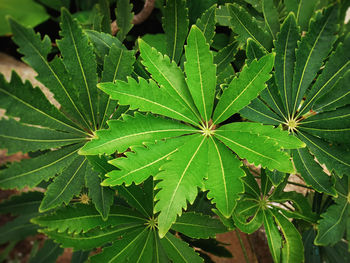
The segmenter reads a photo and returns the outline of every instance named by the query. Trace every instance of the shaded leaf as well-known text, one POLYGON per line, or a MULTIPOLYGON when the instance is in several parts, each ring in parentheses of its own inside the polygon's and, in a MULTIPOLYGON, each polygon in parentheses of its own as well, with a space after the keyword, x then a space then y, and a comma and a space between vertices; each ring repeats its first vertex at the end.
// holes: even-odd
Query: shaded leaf
POLYGON ((171 60, 177 63, 179 62, 182 54, 184 42, 185 42, 188 30, 189 23, 188 16, 188 10, 186 7, 186 2, 183 0, 167 0, 164 9, 163 28, 165 32, 166 38, 167 48, 167 52, 171 60))

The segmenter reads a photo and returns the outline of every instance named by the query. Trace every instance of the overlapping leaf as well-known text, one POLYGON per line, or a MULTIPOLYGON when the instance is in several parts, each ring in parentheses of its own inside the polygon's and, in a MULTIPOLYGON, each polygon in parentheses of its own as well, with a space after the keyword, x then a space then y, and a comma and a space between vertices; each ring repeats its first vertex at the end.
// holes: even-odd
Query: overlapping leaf
MULTIPOLYGON (((88 36, 66 10, 62 8, 60 40, 56 41, 61 55, 49 61, 48 56, 51 51, 51 41, 47 35, 42 40, 39 34, 35 34, 33 29, 25 28, 13 20, 9 20, 14 36, 14 42, 20 47, 19 51, 24 55, 23 60, 29 64, 38 74, 37 79, 49 89, 53 94, 60 107, 54 106, 39 88, 33 88, 29 82, 23 83, 17 75, 13 74, 10 83, 6 82, 2 76, 0 80, 0 107, 5 109, 8 118, 1 120, 0 139, 2 148, 7 148, 9 153, 20 151, 25 152, 41 151, 32 159, 24 160, 19 164, 13 164, 7 169, 0 170, 0 188, 13 188, 34 187, 43 181, 55 177, 52 183, 48 187, 39 210, 45 211, 56 207, 71 200, 73 196, 79 195, 82 188, 86 185, 90 188, 90 195, 97 209, 106 220, 113 196, 109 195, 108 201, 101 196, 104 192, 99 185, 101 180, 96 173, 91 175, 91 166, 87 166, 88 160, 84 157, 80 157, 77 153, 82 146, 92 135, 93 131, 99 127, 103 126, 112 113, 115 104, 111 103, 107 95, 97 89, 96 85, 98 80, 97 65, 93 47, 89 41, 88 36), (85 175, 90 175, 85 183, 85 175), (96 190, 91 190, 97 186, 96 190)), ((89 36, 99 43, 108 43, 107 47, 99 45, 96 49, 99 56, 105 58, 104 69, 99 77, 106 81, 125 80, 127 75, 131 74, 134 61, 132 51, 128 51, 116 40, 101 33, 90 31, 89 36)))
POLYGON ((285 215, 289 215, 295 217, 298 212, 304 215, 310 214, 308 220, 315 220, 314 214, 310 213, 311 208, 307 201, 304 197, 299 194, 287 192, 283 192, 284 184, 277 188, 271 189, 272 183, 265 173, 265 171, 261 171, 261 186, 259 187, 254 178, 249 172, 244 179, 245 187, 245 191, 238 203, 233 214, 233 219, 236 225, 244 232, 251 233, 258 229, 262 224, 264 225, 271 254, 275 262, 303 262, 303 246, 300 234, 292 223, 287 219, 285 215), (278 204, 288 201, 293 204, 294 209, 281 208, 278 204))
MULTIPOLYGON (((274 81, 268 81, 268 88, 269 94, 263 94, 240 112, 242 115, 253 121, 258 121, 268 124, 281 124, 306 144, 308 149, 300 149, 292 151, 296 168, 307 184, 311 186, 317 191, 335 195, 334 180, 324 173, 318 164, 325 164, 329 171, 334 171, 341 176, 349 172, 350 164, 350 157, 348 151, 348 146, 343 142, 349 137, 348 106, 347 97, 349 90, 346 80, 349 74, 349 54, 345 50, 350 49, 348 36, 337 45, 336 49, 332 52, 334 40, 336 42, 337 22, 339 9, 338 5, 332 5, 322 11, 318 11, 311 20, 309 28, 305 35, 301 36, 300 30, 297 25, 301 14, 290 13, 283 23, 275 44, 276 59, 274 81), (313 163, 316 158, 318 163, 313 163)), ((253 56, 248 51, 248 56, 253 56)))
POLYGON ((103 90, 112 95, 112 99, 117 99, 133 108, 152 112, 145 115, 136 113, 134 117, 125 117, 125 121, 110 121, 108 130, 97 131, 95 138, 80 150, 80 154, 110 154, 116 151, 123 152, 129 148, 134 153, 126 153, 127 158, 117 159, 109 162, 121 169, 107 173, 109 178, 104 181, 102 185, 116 185, 140 183, 152 175, 160 182, 155 186, 159 190, 155 197, 158 201, 153 210, 159 213, 158 217, 159 235, 164 237, 175 221, 177 216, 182 214, 182 210, 187 208, 187 202, 192 203, 197 195, 198 187, 208 190, 208 196, 216 206, 221 214, 227 217, 231 215, 239 194, 244 190, 240 178, 244 175, 237 157, 228 148, 232 150, 242 158, 246 158, 253 163, 288 172, 294 170, 287 153, 280 149, 297 148, 305 146, 297 139, 289 138, 288 134, 280 129, 247 123, 246 132, 234 132, 230 130, 230 124, 216 127, 221 123, 248 104, 265 88, 265 83, 270 77, 269 73, 273 67, 274 55, 270 54, 244 68, 240 75, 232 81, 221 97, 214 111, 214 118, 212 119, 216 81, 215 67, 213 63, 213 56, 210 51, 204 35, 198 27, 194 25, 189 33, 185 52, 186 60, 184 68, 187 78, 185 79, 184 74, 167 56, 163 56, 143 41, 139 42, 142 61, 156 82, 143 80, 136 81, 129 79, 128 83, 119 81, 100 85, 103 90), (150 113, 164 115, 173 119, 156 117, 150 113), (178 112, 191 119, 185 120, 178 112), (176 120, 186 121, 187 125, 176 120), (140 146, 146 142, 146 147, 140 146), (261 146, 264 145, 264 154, 261 146))
MULTIPOLYGON (((44 228, 41 231, 57 242, 61 243, 63 247, 72 247, 77 250, 87 250, 104 245, 108 244, 101 253, 93 256, 89 259, 93 262, 107 261, 112 262, 126 262, 131 259, 134 262, 174 262, 203 262, 200 256, 186 243, 168 232, 163 239, 160 239, 156 228, 157 222, 154 214, 149 215, 138 212, 140 208, 138 205, 130 207, 122 206, 113 206, 108 218, 105 222, 95 209, 91 206, 80 204, 75 204, 56 211, 56 212, 35 218, 32 221, 44 228)), ((199 236, 203 238, 208 238, 226 230, 219 220, 211 217, 200 214, 189 213, 184 215, 179 221, 178 225, 173 229, 190 236, 199 236), (194 219, 197 221, 194 227, 187 224, 194 219), (202 230, 205 225, 205 231, 202 230), (206 226, 210 226, 209 230, 206 226)), ((130 197, 124 196, 133 200, 130 204, 142 203, 148 206, 154 207, 154 184, 152 179, 144 182, 143 187, 135 186, 134 192, 131 188, 130 197), (144 196, 152 197, 145 201, 144 196)))

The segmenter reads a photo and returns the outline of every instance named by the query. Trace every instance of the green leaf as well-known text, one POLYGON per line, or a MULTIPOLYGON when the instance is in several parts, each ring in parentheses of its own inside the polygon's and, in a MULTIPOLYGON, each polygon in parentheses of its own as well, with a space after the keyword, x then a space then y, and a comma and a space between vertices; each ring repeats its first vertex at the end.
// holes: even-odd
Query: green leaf
POLYGON ((50 214, 37 217, 32 219, 31 222, 39 225, 50 231, 56 231, 60 233, 66 232, 69 234, 74 233, 78 234, 82 232, 85 233, 92 229, 98 227, 102 229, 111 226, 118 226, 134 224, 144 224, 146 221, 141 214, 123 206, 112 206, 108 219, 104 220, 96 209, 92 205, 78 204, 71 206, 66 206, 50 214))
MULTIPOLYGON (((146 194, 140 186, 132 185, 128 186, 130 187, 121 186, 117 187, 118 192, 120 196, 124 198, 129 205, 137 210, 141 213, 147 218, 148 218, 152 217, 153 213, 153 192, 152 194, 148 193, 148 197, 146 194), (150 205, 149 198, 152 197, 151 207, 150 205)), ((153 182, 153 178, 149 179, 153 182)))
POLYGON ((215 131, 215 136, 225 144, 236 153, 241 158, 246 158, 249 163, 254 163, 257 167, 260 163, 262 167, 266 167, 271 170, 276 169, 280 171, 287 172, 293 172, 294 170, 293 166, 291 162, 287 153, 280 151, 280 147, 275 141, 259 135, 248 132, 232 131, 230 127, 233 125, 229 124, 221 127, 215 131), (263 149, 260 145, 264 145, 263 149))
POLYGON ((6 18, 9 16, 15 19, 21 23, 26 25, 32 28, 36 26, 49 19, 49 15, 47 13, 44 7, 32 0, 1 0, 0 7, 0 36, 11 34, 11 29, 6 18))
POLYGON ((300 140, 296 137, 288 134, 288 132, 283 130, 281 126, 276 128, 270 125, 264 125, 259 123, 245 122, 234 122, 236 123, 231 123, 224 126, 226 131, 241 132, 248 132, 262 136, 267 137, 267 138, 275 141, 281 148, 286 149, 292 149, 306 147, 305 143, 300 140))
MULTIPOLYGON (((221 84, 222 83, 220 80, 225 74, 228 67, 232 69, 232 67, 231 63, 234 59, 234 57, 237 51, 238 46, 238 42, 237 41, 233 41, 214 55, 214 62, 217 66, 217 72, 216 70, 217 78, 217 84, 221 84)), ((235 72, 231 72, 233 73, 232 76, 235 72)))
POLYGON ((201 31, 205 37, 207 43, 210 44, 215 34, 216 14, 216 5, 213 5, 203 13, 200 19, 197 19, 196 25, 201 31))
POLYGON ((158 34, 147 34, 142 37, 142 40, 148 44, 150 46, 155 48, 159 52, 164 55, 167 54, 166 39, 166 37, 164 33, 160 33, 158 34))
POLYGON ((292 223, 280 213, 274 210, 267 210, 271 212, 274 218, 282 233, 284 238, 282 250, 282 262, 292 263, 293 262, 303 262, 304 258, 304 250, 302 241, 301 237, 299 233, 292 223))
POLYGON ((257 60, 261 58, 265 55, 267 54, 266 50, 254 40, 252 38, 248 38, 247 41, 246 54, 247 58, 246 62, 249 66, 255 59, 257 60))
POLYGON ((341 143, 345 141, 350 141, 350 105, 340 108, 335 111, 330 111, 314 115, 310 117, 306 120, 300 123, 299 129, 310 134, 324 139, 332 142, 341 143))
POLYGON ((265 170, 266 174, 269 178, 274 186, 278 186, 284 179, 286 174, 278 171, 276 170, 273 171, 265 170))
POLYGON ((105 58, 104 63, 101 82, 116 82, 116 80, 127 80, 127 76, 129 76, 133 70, 133 65, 135 62, 134 51, 130 50, 126 50, 118 46, 113 43, 110 47, 108 54, 105 58))
POLYGON ((51 240, 46 240, 43 246, 35 256, 30 259, 29 263, 55 263, 58 257, 62 254, 64 250, 59 246, 60 245, 55 243, 51 240))
POLYGON ((50 88, 50 91, 54 93, 54 97, 60 104, 63 110, 68 113, 76 120, 81 121, 81 123, 85 128, 90 128, 77 103, 78 100, 77 95, 77 88, 72 84, 70 75, 63 64, 61 59, 57 57, 50 62, 47 62, 47 57, 51 50, 51 39, 46 35, 42 41, 39 34, 35 34, 33 29, 25 28, 10 18, 9 22, 14 35, 13 39, 16 44, 20 46, 19 51, 24 55, 23 60, 35 70, 38 74, 37 79, 45 86, 50 88))
POLYGON ((93 45, 95 50, 96 55, 103 61, 106 55, 108 55, 110 52, 111 47, 114 45, 119 48, 124 50, 127 51, 120 40, 110 34, 99 32, 92 30, 85 30, 84 32, 87 34, 90 41, 93 45))
POLYGON ((279 230, 275 222, 274 221, 272 214, 266 211, 263 211, 264 219, 264 226, 266 233, 268 243, 271 254, 273 258, 274 262, 281 262, 281 256, 282 238, 280 234, 279 230))
POLYGON ((117 38, 121 41, 123 41, 128 33, 131 29, 133 26, 132 22, 134 15, 133 11, 132 13, 133 5, 128 1, 130 0, 118 0, 115 12, 117 25, 119 30, 117 34, 117 38))
POLYGON ((154 199, 159 200, 156 204, 154 210, 156 212, 160 212, 158 219, 159 237, 163 237, 175 221, 177 215, 181 215, 182 209, 187 207, 187 200, 191 203, 193 203, 197 194, 197 188, 202 186, 202 181, 206 174, 207 154, 208 148, 206 137, 199 135, 193 135, 188 137, 188 141, 179 148, 177 152, 170 156, 170 162, 165 163, 161 168, 162 172, 155 176, 155 180, 163 180, 156 185, 156 189, 161 189, 156 195, 154 199))
POLYGON ((280 30, 279 16, 278 11, 275 5, 273 0, 263 0, 262 2, 262 6, 265 22, 266 26, 270 32, 270 33, 274 40, 275 39, 277 34, 280 30))
POLYGON ((245 200, 243 199, 238 202, 232 215, 232 218, 236 226, 242 231, 246 233, 250 234, 254 232, 259 228, 260 228, 263 223, 263 213, 259 206, 258 200, 245 200))
POLYGON ((76 154, 81 145, 82 144, 78 144, 66 147, 59 150, 51 151, 40 156, 35 158, 21 161, 21 163, 15 163, 11 165, 8 169, 0 171, 0 187, 3 189, 9 189, 14 188, 21 189, 26 186, 31 188, 39 184, 42 180, 47 180, 52 177, 56 174, 60 174, 65 168, 71 164, 74 159, 79 155, 76 154))
POLYGON ((217 106, 214 112, 213 118, 215 123, 219 123, 225 120, 235 113, 239 111, 258 95, 265 87, 265 83, 270 77, 269 73, 273 66, 274 58, 274 54, 269 54, 257 61, 253 61, 250 66, 245 66, 240 74, 238 78, 237 77, 232 81, 227 89, 225 89, 217 106))
POLYGON ((143 225, 128 224, 130 225, 121 225, 113 228, 97 229, 99 228, 86 232, 88 233, 70 234, 65 232, 61 233, 54 231, 44 229, 39 231, 46 235, 50 238, 61 244, 61 246, 65 248, 72 247, 77 250, 88 250, 96 248, 101 246, 109 242, 119 239, 123 235, 141 227, 144 228, 143 225))
POLYGON ((188 31, 189 22, 188 17, 188 10, 186 7, 186 2, 183 0, 167 0, 164 8, 163 15, 163 27, 166 36, 167 52, 171 60, 177 63, 179 62, 183 51, 183 46, 185 42, 188 31))
MULTIPOLYGON (((102 75, 101 82, 113 82, 113 83, 117 80, 126 80, 127 76, 131 75, 133 69, 133 65, 135 61, 134 52, 122 49, 113 44, 110 48, 108 55, 104 57, 104 62, 102 75)), ((103 127, 105 125, 105 121, 111 116, 116 106, 116 103, 111 101, 111 98, 107 95, 100 91, 98 100, 99 108, 98 116, 100 120, 99 127, 103 127)))
POLYGON ((321 214, 321 218, 319 222, 317 235, 315 239, 315 244, 325 246, 331 246, 335 244, 343 238, 345 230, 347 231, 347 225, 349 210, 349 203, 346 196, 339 192, 339 196, 335 199, 335 204, 331 205, 327 210, 327 211, 321 214))
POLYGON ((28 214, 30 215, 24 215, 20 216, 0 227, 0 244, 2 244, 6 243, 10 241, 18 241, 23 239, 29 236, 35 235, 37 232, 38 227, 37 226, 30 223, 29 221, 33 214, 28 214))
POLYGON ((71 199, 75 195, 79 194, 81 189, 84 185, 84 178, 86 170, 86 160, 84 156, 80 156, 74 160, 60 175, 54 179, 53 183, 50 184, 45 193, 45 196, 40 206, 39 210, 42 212, 57 207, 63 203, 68 204, 71 199))
POLYGON ((193 212, 182 213, 182 216, 178 218, 171 228, 172 229, 185 235, 192 238, 215 238, 216 233, 223 233, 227 231, 227 228, 217 219, 212 218, 209 216, 193 212))
POLYGON ((146 180, 150 175, 154 176, 160 172, 159 169, 165 163, 169 157, 177 151, 179 147, 189 139, 185 136, 164 141, 159 141, 154 144, 148 144, 142 147, 132 147, 132 152, 125 153, 127 158, 117 158, 108 162, 121 170, 114 170, 105 175, 109 177, 103 181, 103 185, 110 186, 120 185, 124 183, 127 186, 133 183, 139 184, 146 180))
POLYGON ((71 262, 78 263, 85 263, 88 259, 88 257, 90 253, 90 251, 75 251, 74 253, 73 251, 71 262))
POLYGON ((348 35, 344 42, 340 43, 335 51, 331 55, 322 72, 313 86, 304 103, 302 108, 304 112, 308 110, 312 107, 314 111, 328 110, 345 105, 349 101, 345 98, 350 95, 349 88, 345 88, 350 78, 350 56, 348 51, 350 47, 350 35, 348 35))
MULTIPOLYGON (((147 243, 149 238, 152 236, 152 232, 146 228, 139 228, 127 234, 121 239, 114 242, 111 246, 104 248, 102 252, 94 256, 90 259, 92 263, 95 262, 111 262, 109 263, 118 262, 127 262, 128 258, 133 256, 134 253, 139 253, 138 247, 142 247, 142 244, 147 243)), ((130 261, 133 262, 140 262, 138 261, 130 261)), ((142 254, 142 249, 141 252, 142 254)))
POLYGON ((205 188, 209 191, 207 196, 212 202, 216 204, 217 209, 227 218, 231 216, 239 193, 243 192, 243 185, 240 179, 245 175, 244 171, 240 169, 241 163, 226 146, 216 139, 212 138, 209 139, 208 150, 208 177, 205 181, 205 188))
POLYGON ((337 24, 338 10, 337 6, 331 6, 322 13, 321 12, 317 12, 314 20, 310 23, 309 31, 301 40, 296 51, 296 57, 295 68, 293 77, 292 94, 293 108, 292 112, 296 111, 307 89, 315 77, 321 66, 324 59, 328 54, 336 38, 335 33, 337 29, 337 24))
POLYGON ((95 57, 92 46, 88 42, 88 38, 76 20, 73 19, 66 9, 62 9, 61 22, 61 27, 62 31, 60 33, 62 39, 57 41, 57 44, 63 56, 63 63, 72 77, 72 81, 76 87, 84 87, 80 89, 78 94, 79 100, 82 104, 84 112, 89 121, 92 128, 96 128, 96 119, 97 109, 96 104, 92 101, 97 95, 97 88, 96 90, 97 78, 96 69, 97 67, 95 57))
POLYGON ((336 109, 348 104, 348 103, 350 96, 350 91, 347 87, 348 82, 349 84, 350 78, 350 70, 348 70, 345 74, 343 78, 339 79, 334 85, 334 88, 332 89, 317 100, 314 105, 314 109, 318 111, 327 111, 336 109))
POLYGON ((282 213, 287 215, 289 217, 295 218, 302 219, 309 222, 314 223, 318 220, 318 215, 312 211, 312 208, 309 202, 305 197, 305 196, 299 193, 293 191, 285 192, 279 192, 277 189, 270 197, 271 202, 276 202, 281 203, 288 202, 293 205, 294 209, 294 213, 287 210, 281 210, 282 213))
POLYGON ((228 10, 231 17, 231 26, 233 31, 238 34, 238 38, 241 42, 246 43, 248 38, 252 38, 267 51, 271 49, 272 43, 272 39, 267 32, 260 28, 255 18, 250 15, 245 9, 240 6, 236 4, 228 4, 228 10))
POLYGON ((281 27, 281 31, 278 35, 277 40, 275 43, 276 49, 275 70, 275 74, 276 82, 281 98, 284 108, 288 115, 288 118, 292 113, 293 108, 292 101, 292 85, 294 69, 295 59, 295 50, 297 47, 297 42, 299 38, 299 31, 296 22, 294 14, 290 13, 283 23, 281 27))
POLYGON ((213 56, 210 50, 210 46, 206 42, 206 40, 202 32, 193 24, 187 39, 187 45, 185 48, 186 61, 184 65, 187 78, 186 80, 189 90, 200 113, 206 122, 210 121, 213 108, 216 83, 216 68, 213 62, 213 56))
POLYGON ((197 130, 189 126, 167 119, 156 117, 150 114, 145 115, 135 112, 135 118, 124 114, 124 121, 116 120, 108 121, 109 129, 97 131, 94 139, 86 144, 79 152, 80 154, 90 155, 104 153, 111 154, 117 150, 119 152, 124 152, 130 146, 140 145, 145 142, 153 142, 160 139, 178 136, 193 133, 197 130))
POLYGON ((151 75, 154 80, 162 87, 166 90, 166 94, 183 106, 183 107, 192 111, 188 117, 192 119, 196 119, 200 121, 201 119, 193 101, 191 94, 188 88, 182 71, 177 66, 174 62, 169 60, 169 57, 163 55, 143 41, 139 40, 140 53, 143 60, 142 63, 146 68, 151 75))
POLYGON ((103 187, 101 184, 103 180, 104 179, 100 178, 99 173, 93 170, 93 167, 89 164, 86 171, 85 180, 85 184, 89 191, 89 197, 91 198, 92 202, 95 206, 96 209, 100 214, 104 220, 107 220, 110 210, 111 206, 113 203, 114 199, 115 191, 107 187, 103 187))
POLYGON ((20 195, 16 195, 12 196, 10 200, 2 201, 0 204, 0 213, 3 214, 11 213, 13 215, 19 215, 24 214, 22 215, 33 213, 37 213, 41 201, 43 197, 43 194, 39 192, 26 192, 28 193, 23 193, 20 195))
POLYGON ((203 259, 191 248, 186 243, 172 235, 168 233, 163 237, 165 238, 160 239, 160 242, 162 246, 166 252, 169 258, 174 262, 183 263, 181 262, 188 263, 192 263, 203 262, 203 259))
POLYGON ((282 123, 283 123, 283 121, 279 115, 278 115, 273 111, 261 100, 257 98, 253 100, 250 104, 242 109, 239 113, 244 117, 248 119, 256 122, 260 122, 266 124, 278 125, 282 123))
POLYGON ((110 95, 110 98, 117 100, 120 105, 130 105, 130 109, 138 109, 141 111, 149 111, 155 114, 160 114, 165 116, 197 125, 196 118, 190 118, 186 116, 191 115, 191 111, 187 108, 185 108, 178 101, 172 100, 166 95, 166 91, 163 87, 159 88, 156 83, 152 80, 147 81, 143 78, 139 78, 137 83, 135 79, 128 77, 126 82, 118 81, 114 84, 110 83, 101 83, 98 87, 105 92, 110 95))
POLYGON ((23 123, 24 122, 28 124, 39 125, 44 127, 48 127, 52 129, 76 133, 85 135, 85 133, 78 129, 76 125, 64 115, 53 105, 49 102, 43 92, 38 88, 33 88, 29 80, 23 83, 18 75, 14 72, 11 77, 11 81, 7 83, 2 75, 0 75, 0 107, 6 110, 6 116, 13 117, 19 117, 23 123))
POLYGON ((325 165, 329 171, 336 171, 338 175, 347 174, 350 172, 350 153, 345 145, 333 145, 307 133, 298 132, 299 138, 303 140, 307 145, 313 155, 317 158, 318 162, 325 165))
POLYGON ((297 18, 298 24, 301 28, 303 30, 307 30, 309 27, 310 19, 314 14, 315 6, 321 1, 319 0, 300 0, 298 6, 297 12, 295 13, 297 18))
POLYGON ((79 137, 74 134, 70 134, 65 132, 61 132, 41 127, 36 126, 31 126, 25 125, 19 122, 12 119, 2 119, 0 122, 0 148, 8 149, 8 154, 15 153, 21 151, 25 153, 30 151, 43 150, 50 148, 53 148, 83 141, 86 138, 79 137))

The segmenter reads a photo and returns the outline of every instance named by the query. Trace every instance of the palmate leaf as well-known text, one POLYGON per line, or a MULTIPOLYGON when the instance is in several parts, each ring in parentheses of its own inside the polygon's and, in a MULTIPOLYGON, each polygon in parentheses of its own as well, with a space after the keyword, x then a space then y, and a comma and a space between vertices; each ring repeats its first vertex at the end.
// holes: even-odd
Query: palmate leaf
MULTIPOLYGON (((193 203, 197 195, 198 187, 209 191, 208 196, 216 206, 222 216, 227 217, 231 215, 239 194, 243 189, 240 179, 244 174, 235 155, 246 157, 257 165, 262 164, 272 169, 292 172, 294 170, 287 152, 281 152, 281 148, 292 149, 305 146, 297 139, 289 138, 287 132, 276 129, 250 124, 244 132, 225 131, 228 125, 216 126, 250 102, 264 89, 265 83, 270 77, 269 73, 273 65, 274 55, 270 54, 246 67, 219 99, 214 116, 214 124, 211 118, 214 97, 215 81, 211 81, 205 86, 201 81, 208 80, 206 73, 198 66, 204 64, 215 70, 212 56, 205 41, 204 35, 197 26, 192 26, 187 43, 185 69, 187 76, 187 81, 181 69, 143 41, 139 42, 142 62, 161 88, 140 79, 138 83, 134 81, 135 87, 127 83, 117 81, 116 85, 106 84, 101 85, 102 89, 112 94, 114 99, 120 99, 119 96, 134 108, 165 115, 164 111, 160 112, 161 106, 153 107, 154 101, 161 102, 162 95, 172 102, 165 101, 165 107, 175 101, 191 114, 197 127, 186 125, 174 120, 156 117, 150 113, 143 115, 138 113, 133 117, 126 117, 125 121, 111 121, 109 130, 97 131, 95 138, 80 150, 80 154, 122 153, 129 148, 133 153, 126 153, 126 158, 117 159, 109 162, 121 169, 109 173, 103 185, 118 185, 144 182, 151 174, 158 182, 156 186, 159 191, 155 194, 156 203, 153 210, 158 213, 159 236, 164 237, 182 211, 187 208, 187 202, 193 203), (141 96, 136 100, 130 96, 131 91, 135 95, 141 92, 152 104, 144 103, 141 96), (269 151, 267 155, 263 155, 261 145, 268 145, 269 151), (199 82, 190 84, 189 79, 191 74, 195 76, 199 82), (193 99, 197 93, 208 104, 193 99), (237 97, 233 106, 232 97, 237 97), (222 115, 215 119, 215 114, 222 115), (235 151, 234 155, 228 148, 235 151), (249 129, 256 129, 255 133, 249 129), (146 142, 146 146, 140 146, 146 142)), ((133 202, 135 207, 143 213, 141 204, 133 202)))
POLYGON ((240 112, 250 120, 260 121, 266 124, 279 123, 283 122, 284 126, 307 145, 307 149, 294 151, 292 153, 295 160, 297 170, 308 184, 316 190, 334 195, 333 181, 326 174, 322 174, 322 169, 318 164, 325 164, 329 171, 334 171, 341 176, 349 171, 349 156, 347 146, 343 144, 349 135, 349 126, 347 114, 348 107, 346 98, 349 91, 345 83, 348 78, 347 73, 349 69, 348 55, 345 51, 350 42, 347 38, 340 42, 334 52, 330 53, 333 44, 336 39, 338 12, 338 5, 332 5, 322 11, 318 11, 310 22, 309 31, 301 38, 294 13, 289 14, 282 26, 281 31, 277 36, 276 45, 275 83, 269 82, 269 90, 275 99, 275 102, 262 93, 260 99, 254 101, 247 107, 240 112), (318 163, 302 163, 306 160, 311 161, 316 158, 318 163), (327 61, 322 68, 323 61, 327 57, 327 61), (283 106, 279 106, 278 99, 283 106))
POLYGON ((183 47, 188 31, 189 20, 188 19, 188 10, 186 7, 186 2, 183 0, 167 0, 164 9, 163 28, 165 32, 167 49, 167 53, 172 61, 179 62, 183 51, 183 47))
MULTIPOLYGON (((245 192, 242 196, 235 209, 232 217, 236 225, 243 231, 247 233, 252 233, 264 224, 264 226, 271 254, 275 262, 303 262, 303 247, 301 237, 299 233, 292 223, 286 218, 284 214, 291 211, 280 205, 289 200, 295 211, 307 212, 312 210, 304 196, 295 196, 289 192, 283 192, 284 184, 276 188, 272 188, 272 183, 266 175, 264 170, 261 171, 261 186, 259 187, 256 181, 251 173, 247 172, 247 176, 243 178, 245 185, 245 192)), ((315 217, 315 215, 311 213, 311 216, 315 217)))
MULTIPOLYGON (((154 199, 154 184, 153 180, 146 180, 142 187, 136 186, 124 188, 126 191, 130 190, 130 197, 121 192, 132 208, 123 206, 112 206, 109 218, 104 222, 102 218, 92 206, 77 204, 68 206, 49 214, 33 219, 33 222, 45 228, 40 231, 45 233, 56 242, 62 243, 62 247, 72 247, 76 250, 89 250, 100 246, 107 245, 100 254, 91 257, 91 261, 122 262, 175 262, 201 262, 203 261, 196 252, 183 241, 169 233, 162 239, 160 239, 156 228, 157 222, 153 213, 154 199), (135 210, 133 208, 139 209, 139 203, 149 211, 148 207, 152 208, 149 214, 141 214, 135 210)), ((180 227, 184 232, 188 231, 184 225, 189 220, 194 216, 203 223, 204 222, 212 227, 201 234, 201 236, 206 237, 214 235, 217 233, 224 231, 225 227, 216 219, 198 214, 189 214, 189 218, 186 214, 180 221, 184 224, 180 227)), ((204 225, 199 224, 196 231, 193 227, 192 231, 198 232, 198 228, 203 228, 204 225)))
MULTIPOLYGON (((117 39, 102 33, 90 31, 89 38, 79 24, 64 8, 61 17, 61 39, 56 42, 61 55, 54 58, 49 62, 47 58, 51 51, 51 40, 46 36, 42 41, 39 34, 35 34, 33 29, 26 28, 14 21, 9 21, 15 35, 14 40, 16 44, 20 46, 19 51, 24 54, 23 60, 29 64, 38 74, 38 78, 52 93, 60 105, 56 107, 49 101, 41 90, 37 88, 33 89, 29 82, 23 83, 17 75, 13 75, 9 84, 1 76, 0 83, 0 107, 5 108, 7 117, 1 120, 0 137, 1 147, 8 148, 9 153, 21 150, 22 152, 37 151, 34 158, 10 166, 0 172, 0 188, 13 188, 34 187, 44 180, 54 179, 48 183, 48 187, 40 207, 41 212, 52 209, 64 203, 69 203, 73 197, 79 195, 84 185, 89 191, 89 195, 98 212, 102 215, 103 219, 107 219, 110 207, 114 199, 114 191, 107 188, 103 189, 100 184, 102 180, 98 175, 104 172, 93 171, 86 158, 79 156, 77 152, 87 140, 91 138, 94 130, 103 126, 110 117, 115 107, 106 94, 96 88, 98 79, 105 81, 125 80, 127 75, 131 74, 135 60, 133 51, 128 51, 117 39), (98 58, 98 64, 94 52, 94 45, 98 58), (94 43, 93 47, 89 40, 94 43), (97 73, 97 63, 99 68, 97 73)), ((107 4, 105 0, 100 4, 107 4)))

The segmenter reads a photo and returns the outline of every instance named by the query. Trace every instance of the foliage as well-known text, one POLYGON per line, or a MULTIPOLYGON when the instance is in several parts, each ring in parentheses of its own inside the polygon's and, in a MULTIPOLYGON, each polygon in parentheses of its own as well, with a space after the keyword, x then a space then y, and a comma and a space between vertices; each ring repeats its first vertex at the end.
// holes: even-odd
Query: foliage
POLYGON ((7 244, 1 259, 5 259, 17 242, 39 232, 48 237, 41 249, 35 242, 29 262, 54 262, 66 246, 74 249, 72 262, 211 262, 206 253, 231 256, 215 239, 216 235, 236 228, 249 234, 264 226, 271 255, 275 262, 330 262, 349 257, 348 247, 345 241, 349 239, 349 189, 348 177, 350 164, 349 101, 350 47, 349 24, 343 23, 348 1, 291 1, 263 0, 215 1, 173 0, 159 1, 149 19, 157 31, 147 26, 133 24, 135 8, 129 0, 114 1, 100 0, 64 2, 40 0, 44 7, 58 11, 61 6, 73 7, 73 15, 65 8, 61 9, 59 40, 54 40, 16 22, 15 17, 8 20, 23 60, 38 73, 37 78, 53 95, 54 100, 48 100, 45 93, 13 73, 9 82, 0 76, 0 108, 5 109, 5 116, 0 119, 0 148, 6 148, 9 154, 21 151, 29 155, 29 159, 0 167, 0 189, 30 190, 0 203, 1 214, 9 213, 15 219, 0 227, 0 244, 7 244), (297 174, 304 182, 298 185, 308 189, 307 195, 288 190, 290 174, 297 174), (116 36, 110 35, 112 18, 119 28, 116 36), (100 253, 89 253, 100 246, 100 253))

